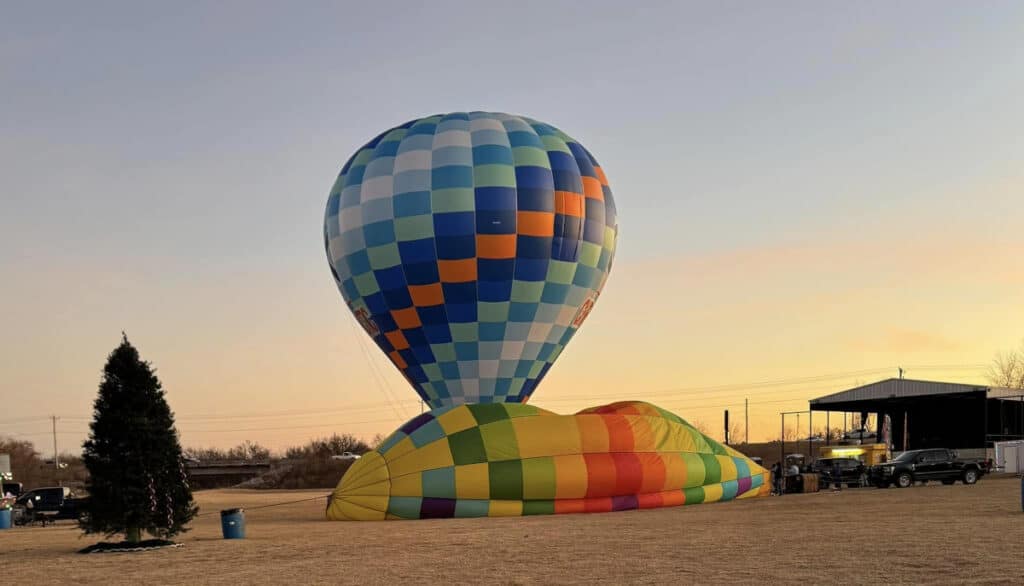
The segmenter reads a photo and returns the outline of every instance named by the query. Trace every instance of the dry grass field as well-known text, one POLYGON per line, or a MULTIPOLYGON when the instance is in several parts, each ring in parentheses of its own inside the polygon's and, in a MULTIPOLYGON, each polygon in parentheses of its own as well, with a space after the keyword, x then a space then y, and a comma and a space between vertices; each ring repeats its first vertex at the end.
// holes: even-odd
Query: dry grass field
POLYGON ((217 490, 196 493, 203 515, 180 540, 185 547, 137 553, 79 555, 74 552, 96 540, 82 537, 73 525, 0 530, 0 575, 4 584, 358 584, 423 582, 538 584, 565 583, 658 583, 722 584, 753 583, 1024 583, 1024 515, 1021 511, 1019 479, 991 477, 972 487, 931 485, 906 489, 861 489, 677 508, 604 514, 485 519, 341 523, 323 521, 324 500, 247 511, 247 540, 221 540, 218 510, 236 506, 250 507, 316 496, 326 491, 265 491, 217 490))

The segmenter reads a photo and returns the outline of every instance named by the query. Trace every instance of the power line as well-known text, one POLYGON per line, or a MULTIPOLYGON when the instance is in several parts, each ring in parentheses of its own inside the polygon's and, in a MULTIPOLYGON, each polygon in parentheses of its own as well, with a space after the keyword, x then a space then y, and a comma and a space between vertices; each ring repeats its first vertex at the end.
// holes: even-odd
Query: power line
MULTIPOLYGON (((741 398, 747 397, 753 395, 765 394, 806 393, 811 390, 816 389, 821 389, 821 385, 816 384, 814 385, 784 389, 764 388, 735 394, 725 395, 709 395, 718 399, 741 398)), ((694 396, 681 396, 677 393, 669 393, 657 393, 657 395, 670 397, 664 401, 670 402, 677 401, 700 400, 708 397, 694 396)), ((607 398, 613 398, 609 395, 599 396, 592 396, 565 398, 556 398, 544 400, 549 402, 589 401, 594 399, 607 398)), ((653 396, 656 394, 650 393, 646 394, 640 393, 644 397, 653 396)), ((622 400, 632 400, 628 398, 621 398, 621 395, 616 395, 622 400)))
POLYGON ((17 424, 27 422, 31 422, 48 420, 50 416, 40 416, 36 417, 27 417, 18 419, 0 420, 0 424, 8 425, 9 424, 17 424))
MULTIPOLYGON (((220 420, 251 419, 267 419, 287 417, 299 417, 320 416, 330 414, 375 411, 391 408, 390 404, 381 403, 374 405, 366 405, 359 407, 289 412, 270 412, 230 415, 204 415, 175 417, 176 421, 197 421, 220 420)), ((405 404, 412 404, 412 401, 404 401, 405 404)))
MULTIPOLYGON (((672 389, 664 389, 651 392, 636 391, 628 394, 636 395, 641 394, 646 397, 677 395, 681 393, 700 393, 734 390, 744 390, 744 395, 759 392, 787 392, 774 390, 768 387, 789 386, 805 383, 817 382, 877 374, 894 370, 898 367, 885 367, 838 373, 818 375, 786 379, 780 379, 742 383, 735 383, 698 387, 683 387, 672 389), (768 389, 759 391, 750 391, 746 389, 768 389)), ((622 394, 610 395, 589 395, 578 397, 567 397, 547 399, 546 402, 560 402, 609 398, 621 398, 622 394)), ((936 369, 964 370, 986 368, 987 365, 937 365, 922 367, 905 367, 909 369, 921 369, 925 368, 936 369)))
MULTIPOLYGON (((224 429, 207 429, 203 430, 193 429, 184 429, 178 430, 183 433, 218 433, 237 432, 260 431, 270 431, 313 428, 334 427, 376 423, 395 422, 396 418, 387 418, 385 419, 359 421, 324 423, 297 426, 293 425, 278 427, 246 428, 224 429)), ((405 419, 399 418, 400 422, 405 419)))
MULTIPOLYGON (((648 393, 634 392, 627 394, 648 397, 660 397, 673 396, 666 403, 690 410, 697 410, 738 406, 740 402, 688 405, 686 401, 703 398, 691 396, 696 393, 718 393, 730 390, 742 390, 742 395, 714 395, 715 400, 725 400, 733 398, 745 398, 751 395, 800 393, 820 387, 817 383, 890 371, 896 367, 886 367, 782 379, 774 379, 698 387, 685 387, 674 389, 664 389, 648 393), (778 389, 778 387, 799 385, 798 388, 778 389)), ((229 421, 245 419, 275 419, 299 417, 321 416, 336 413, 370 412, 390 408, 394 414, 395 418, 343 422, 264 427, 205 429, 182 429, 188 433, 221 433, 329 427, 389 422, 408 418, 397 410, 396 404, 408 405, 413 401, 399 401, 392 399, 391 394, 380 385, 380 373, 374 369, 373 375, 383 396, 387 399, 387 403, 370 403, 347 408, 324 410, 259 412, 225 415, 189 415, 177 417, 178 422, 204 422, 229 421)), ((544 403, 556 403, 589 401, 607 399, 630 400, 620 394, 612 395, 605 394, 545 399, 544 403)), ((927 365, 907 366, 907 370, 974 370, 988 367, 984 364, 958 364, 954 365, 927 365)), ((31 423, 51 419, 46 416, 29 416, 12 420, 5 420, 6 424, 19 423, 31 423)), ((799 397, 762 401, 751 401, 752 405, 774 404, 799 401, 799 397)), ((56 431, 58 435, 88 433, 88 431, 56 431)), ((92 421, 83 417, 61 417, 69 421, 92 421)), ((42 435, 47 432, 30 432, 13 434, 21 436, 42 435)))
MULTIPOLYGON (((270 419, 294 417, 303 417, 320 416, 332 414, 371 411, 384 410, 391 407, 385 403, 367 404, 360 406, 347 408, 295 411, 253 412, 249 413, 225 415, 206 414, 202 415, 175 415, 175 422, 193 422, 242 419, 270 419)), ((92 418, 78 417, 64 417, 64 419, 76 421, 92 421, 92 418)), ((407 400, 400 402, 410 406, 414 401, 407 400)))

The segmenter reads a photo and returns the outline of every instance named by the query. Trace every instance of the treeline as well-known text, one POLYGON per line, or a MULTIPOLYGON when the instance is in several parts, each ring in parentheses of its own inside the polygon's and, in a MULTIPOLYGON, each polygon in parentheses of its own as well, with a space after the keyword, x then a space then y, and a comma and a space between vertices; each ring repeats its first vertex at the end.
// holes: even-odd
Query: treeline
MULTIPOLYGON (((331 456, 349 452, 361 455, 378 446, 384 439, 379 433, 369 443, 350 434, 334 434, 328 437, 312 439, 304 445, 289 447, 277 453, 258 443, 248 440, 230 448, 184 448, 183 456, 204 463, 229 462, 247 462, 270 463, 270 473, 242 484, 251 488, 275 488, 290 489, 313 488, 333 488, 353 461, 332 459, 331 456)), ((25 489, 59 485, 82 488, 88 475, 80 456, 66 453, 61 455, 59 467, 39 453, 30 441, 0 437, 0 453, 10 454, 14 481, 22 483, 25 489)))
POLYGON ((247 440, 231 448, 185 448, 182 453, 188 458, 192 458, 201 462, 245 461, 250 462, 268 462, 278 460, 294 460, 312 457, 328 460, 332 455, 339 455, 346 451, 360 455, 371 450, 382 442, 384 438, 379 434, 369 443, 350 434, 334 434, 328 437, 313 439, 304 445, 289 447, 278 453, 274 452, 258 443, 247 440))
POLYGON ((185 455, 201 462, 238 461, 269 463, 272 467, 265 474, 238 485, 245 488, 268 489, 293 489, 334 488, 354 461, 334 459, 330 457, 348 452, 361 455, 378 446, 384 439, 379 434, 369 443, 350 434, 335 434, 328 437, 313 439, 303 445, 290 447, 277 454, 257 443, 246 441, 230 449, 204 448, 189 448, 184 451, 185 455))
POLYGON ((84 485, 87 473, 80 456, 66 453, 61 454, 57 463, 39 453, 31 442, 7 437, 0 437, 0 454, 10 454, 13 482, 21 483, 26 489, 44 486, 69 486, 77 489, 84 485))
POLYGON ((271 459, 271 451, 258 443, 247 440, 234 447, 226 449, 214 448, 196 448, 192 447, 183 449, 183 456, 203 462, 245 461, 252 462, 263 462, 271 459))

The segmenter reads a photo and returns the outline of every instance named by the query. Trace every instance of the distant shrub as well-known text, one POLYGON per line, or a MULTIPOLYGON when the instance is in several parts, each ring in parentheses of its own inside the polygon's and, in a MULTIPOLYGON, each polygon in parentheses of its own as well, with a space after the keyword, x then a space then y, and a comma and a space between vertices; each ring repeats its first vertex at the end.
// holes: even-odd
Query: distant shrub
POLYGON ((302 489, 323 488, 332 489, 338 484, 341 478, 354 461, 334 460, 311 455, 289 463, 287 472, 280 477, 276 485, 268 488, 295 489, 302 489))
POLYGON ((227 450, 215 448, 185 448, 184 456, 196 459, 202 462, 234 461, 265 462, 271 458, 270 450, 255 442, 247 441, 227 450))
POLYGON ((327 459, 332 455, 338 455, 344 452, 351 452, 357 454, 362 454, 370 451, 371 447, 364 441, 350 434, 335 434, 327 438, 320 438, 312 440, 304 446, 288 448, 285 453, 285 459, 304 459, 314 455, 320 459, 327 459))

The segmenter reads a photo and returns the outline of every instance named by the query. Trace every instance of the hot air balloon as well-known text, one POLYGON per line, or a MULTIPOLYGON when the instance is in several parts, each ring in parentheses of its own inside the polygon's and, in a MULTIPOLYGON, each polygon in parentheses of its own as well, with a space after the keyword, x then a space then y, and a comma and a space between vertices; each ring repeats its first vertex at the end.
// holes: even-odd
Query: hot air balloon
POLYGON ((770 489, 769 472, 742 454, 707 437, 678 416, 644 402, 622 402, 581 411, 574 415, 558 415, 528 404, 469 404, 436 409, 415 417, 386 439, 377 449, 366 454, 347 471, 330 498, 326 514, 330 520, 371 520, 508 516, 619 511, 717 502, 768 495, 770 489))
POLYGON ((332 520, 369 520, 496 516, 610 511, 730 500, 768 494, 768 472, 741 454, 712 440, 672 413, 643 402, 621 402, 564 416, 524 404, 591 311, 611 269, 617 236, 616 208, 602 168, 584 147, 558 129, 529 118, 498 113, 474 112, 430 116, 390 129, 367 143, 344 165, 328 199, 324 230, 325 244, 334 279, 357 320, 432 409, 413 418, 348 469, 331 496, 325 515, 332 520))
POLYGON ((324 239, 332 274, 350 310, 362 326, 431 408, 473 403, 526 402, 590 312, 611 270, 617 235, 616 208, 605 175, 595 158, 579 143, 551 125, 521 116, 486 112, 459 112, 416 119, 384 132, 360 148, 343 167, 331 191, 325 215, 324 239))

